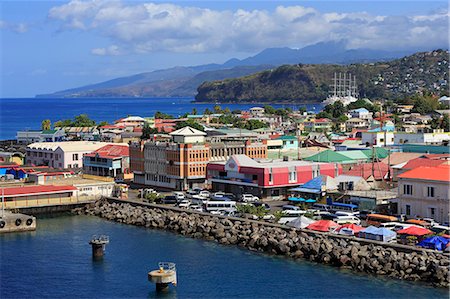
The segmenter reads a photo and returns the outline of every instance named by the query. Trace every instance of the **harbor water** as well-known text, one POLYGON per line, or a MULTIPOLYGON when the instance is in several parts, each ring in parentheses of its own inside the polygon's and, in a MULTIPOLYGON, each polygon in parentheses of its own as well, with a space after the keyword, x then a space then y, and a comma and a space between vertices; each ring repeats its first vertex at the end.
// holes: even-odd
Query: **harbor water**
POLYGON ((0 298, 184 298, 397 298, 448 298, 448 290, 436 288, 427 285, 360 274, 302 260, 293 260, 256 253, 233 246, 225 246, 212 242, 188 238, 171 233, 116 223, 90 216, 57 216, 59 217, 38 219, 38 229, 34 232, 15 233, 0 235, 0 298), (156 269, 159 261, 176 262, 178 277, 178 287, 171 286, 169 292, 162 294, 156 293, 155 288, 147 279, 148 271, 156 269), (107 234, 111 242, 107 245, 104 258, 100 261, 93 260, 89 241, 93 235, 107 234))
MULTIPOLYGON (((86 114, 91 118, 98 122, 103 121, 107 121, 111 123, 118 119, 131 115, 136 115, 144 117, 151 117, 157 111, 173 115, 175 117, 179 117, 185 113, 189 113, 195 108, 198 114, 202 113, 207 108, 212 110, 216 103, 192 103, 193 98, 87 98, 83 99, 77 98, 64 98, 60 99, 50 98, 19 98, 17 99, 0 99, 0 140, 9 139, 15 139, 16 132, 20 130, 37 130, 41 128, 41 122, 45 119, 50 119, 52 123, 59 120, 70 119, 79 114, 86 114)), ((303 107, 310 111, 318 111, 322 108, 322 104, 295 105, 279 104, 275 104, 271 106, 278 108, 282 107, 296 109, 303 107)), ((218 104, 224 109, 228 107, 230 111, 237 110, 247 110, 252 107, 259 105, 257 104, 218 104)))

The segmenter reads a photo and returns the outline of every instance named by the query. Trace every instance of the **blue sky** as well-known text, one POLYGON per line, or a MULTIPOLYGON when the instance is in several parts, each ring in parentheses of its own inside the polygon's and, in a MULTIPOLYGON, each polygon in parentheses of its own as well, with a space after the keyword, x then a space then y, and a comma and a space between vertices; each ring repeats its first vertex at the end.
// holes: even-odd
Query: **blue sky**
POLYGON ((367 48, 389 50, 427 50, 440 47, 448 47, 448 23, 449 17, 447 1, 227 1, 130 1, 79 0, 75 1, 0 1, 1 78, 0 97, 32 97, 37 94, 47 93, 147 71, 181 65, 195 65, 209 63, 221 63, 233 57, 244 58, 269 47, 301 47, 323 41, 346 39, 348 48, 367 48))

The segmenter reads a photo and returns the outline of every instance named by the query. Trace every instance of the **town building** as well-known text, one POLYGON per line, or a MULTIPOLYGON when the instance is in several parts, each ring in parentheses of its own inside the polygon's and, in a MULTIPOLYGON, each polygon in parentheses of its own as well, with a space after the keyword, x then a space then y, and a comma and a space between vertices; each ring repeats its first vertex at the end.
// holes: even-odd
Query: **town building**
POLYGON ((127 116, 129 117, 119 119, 114 122, 116 126, 131 127, 143 127, 144 123, 145 123, 145 119, 139 116, 127 116))
POLYGON ((83 155, 96 150, 108 144, 108 143, 89 141, 68 141, 66 142, 45 142, 33 143, 27 146, 26 153, 26 160, 27 164, 42 165, 58 168, 83 168, 83 155))
POLYGON ((394 132, 390 131, 368 131, 366 132, 362 132, 362 134, 361 143, 367 146, 372 146, 379 147, 393 145, 394 143, 394 132))
POLYGON ((445 132, 441 129, 439 130, 435 130, 431 133, 406 133, 396 132, 394 135, 394 144, 403 144, 407 143, 414 144, 441 144, 445 141, 449 142, 450 138, 450 132, 445 132))
POLYGON ((163 141, 153 140, 147 141, 143 144, 139 142, 130 143, 130 165, 134 175, 134 182, 145 185, 169 189, 184 190, 197 186, 204 186, 206 178, 206 168, 208 161, 225 160, 230 156, 236 154, 246 154, 255 158, 267 158, 267 143, 245 138, 239 138, 233 135, 227 138, 227 135, 217 135, 206 138, 206 133, 189 127, 185 127, 170 133, 170 140, 163 141))
POLYGON ((66 136, 66 140, 70 140, 77 141, 75 140, 92 141, 96 141, 100 140, 100 134, 98 129, 97 126, 90 126, 88 127, 66 127, 60 128, 65 131, 66 136))
POLYGON ((121 180, 130 178, 129 159, 129 145, 124 145, 109 144, 83 156, 83 173, 100 176, 112 177, 121 180))
POLYGON ((59 128, 51 130, 37 130, 29 131, 31 130, 23 131, 18 131, 16 137, 17 142, 20 144, 29 144, 35 142, 57 142, 65 140, 66 136, 65 131, 59 128))
POLYGON ((351 118, 346 121, 345 120, 345 125, 346 131, 351 131, 354 129, 368 129, 369 127, 369 122, 367 119, 355 118, 351 118))
POLYGON ((405 214, 408 218, 421 217, 427 217, 435 219, 439 223, 449 222, 450 179, 450 166, 447 164, 434 167, 418 167, 399 175, 398 190, 398 198, 391 201, 397 205, 397 210, 398 214, 405 214))
POLYGON ((317 119, 313 119, 303 122, 303 127, 306 132, 312 132, 310 131, 319 132, 326 132, 331 131, 331 130, 333 123, 330 119, 324 118, 321 118, 317 119))
POLYGON ((277 140, 281 140, 282 144, 282 145, 281 149, 283 150, 298 149, 298 138, 295 136, 288 135, 284 135, 274 139, 277 140))
POLYGON ((256 117, 263 117, 265 113, 265 109, 262 107, 252 107, 251 109, 250 107, 250 112, 251 116, 256 117))
POLYGON ((350 117, 348 118, 356 118, 360 119, 371 120, 373 116, 373 113, 364 108, 360 108, 358 109, 354 109, 349 111, 348 113, 350 117))
POLYGON ((342 173, 342 169, 339 164, 331 163, 319 163, 303 161, 269 161, 265 160, 257 161, 245 155, 233 155, 227 161, 215 162, 210 162, 207 167, 207 177, 213 191, 222 191, 232 193, 236 195, 249 193, 259 197, 265 200, 283 200, 288 194, 290 189, 298 186, 320 175, 326 175, 334 177, 342 173))

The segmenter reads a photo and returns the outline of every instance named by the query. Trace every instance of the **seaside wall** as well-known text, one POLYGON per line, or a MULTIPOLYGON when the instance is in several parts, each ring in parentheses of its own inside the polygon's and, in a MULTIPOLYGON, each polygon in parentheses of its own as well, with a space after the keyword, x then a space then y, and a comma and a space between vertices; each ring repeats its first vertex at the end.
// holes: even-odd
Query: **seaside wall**
POLYGON ((151 204, 125 203, 112 199, 105 199, 72 211, 77 214, 95 215, 110 220, 122 223, 153 228, 169 230, 185 236, 213 241, 226 245, 237 245, 255 251, 287 256, 295 259, 301 258, 320 263, 377 275, 385 275, 392 278, 416 281, 423 281, 441 287, 449 287, 449 259, 448 255, 429 250, 394 244, 386 244, 374 241, 297 229, 279 225, 237 218, 218 216, 174 208, 163 207, 151 204))

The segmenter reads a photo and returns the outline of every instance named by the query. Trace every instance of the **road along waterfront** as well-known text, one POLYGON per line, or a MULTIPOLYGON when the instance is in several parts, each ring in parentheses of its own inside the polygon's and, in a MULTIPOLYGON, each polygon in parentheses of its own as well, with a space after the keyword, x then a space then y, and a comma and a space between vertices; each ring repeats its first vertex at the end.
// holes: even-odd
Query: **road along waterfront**
POLYGON ((427 282, 436 286, 449 287, 449 260, 448 255, 428 250, 395 244, 387 244, 344 236, 338 236, 304 230, 300 230, 262 222, 250 221, 238 218, 217 217, 202 213, 189 212, 181 209, 162 207, 151 205, 141 206, 136 203, 132 205, 112 199, 105 199, 77 210, 81 214, 90 214, 123 223, 155 228, 171 230, 184 235, 200 239, 213 240, 226 245, 237 245, 255 251, 287 256, 294 258, 303 258, 312 261, 357 271, 379 275, 384 275, 398 279, 427 282))
POLYGON ((154 285, 147 281, 147 272, 155 267, 159 261, 172 261, 176 263, 178 272, 178 286, 161 297, 168 298, 353 298, 448 298, 447 289, 436 288, 417 282, 401 281, 366 275, 310 262, 303 259, 295 260, 254 252, 234 246, 223 246, 217 243, 185 237, 165 231, 127 225, 91 216, 59 216, 54 218, 40 218, 37 232, 14 233, 0 236, 0 268, 0 298, 158 298, 154 285), (107 234, 110 238, 103 261, 93 261, 89 240, 93 234, 107 234))

